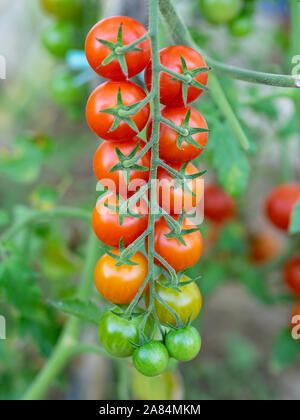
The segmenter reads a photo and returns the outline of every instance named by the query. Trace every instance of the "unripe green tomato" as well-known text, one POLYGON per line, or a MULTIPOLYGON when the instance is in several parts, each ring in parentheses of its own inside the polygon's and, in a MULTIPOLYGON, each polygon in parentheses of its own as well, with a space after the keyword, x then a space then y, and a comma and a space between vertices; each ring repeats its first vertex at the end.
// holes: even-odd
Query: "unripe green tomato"
POLYGON ((206 20, 213 24, 220 24, 228 22, 237 16, 240 12, 243 6, 242 0, 200 0, 200 3, 199 3, 202 13, 206 20))
POLYGON ((199 352, 201 347, 201 338, 197 330, 193 326, 189 326, 174 330, 170 330, 167 334, 165 342, 169 355, 179 361, 186 362, 194 359, 199 352))
MULTIPOLYGON (((164 275, 159 278, 160 283, 156 282, 155 287, 156 292, 168 305, 171 308, 177 313, 183 324, 187 323, 190 315, 194 321, 200 311, 202 304, 202 297, 199 289, 196 283, 191 283, 181 286, 179 285, 180 291, 165 287, 161 284, 165 281, 164 275)), ((154 302, 157 315, 161 323, 168 323, 175 326, 177 323, 175 318, 171 312, 161 303, 156 298, 154 302)), ((190 280, 187 276, 183 275, 181 279, 182 284, 190 280)), ((149 290, 146 295, 146 305, 149 306, 149 290)))
POLYGON ((241 15, 229 23, 229 30, 232 35, 236 37, 242 37, 247 35, 251 32, 253 28, 253 24, 252 17, 251 17, 247 15, 241 15))
POLYGON ((56 16, 57 18, 68 19, 73 19, 79 16, 82 10, 82 0, 40 0, 42 6, 45 11, 51 14, 56 16))
POLYGON ((43 44, 48 51, 54 55, 60 57, 64 57, 69 50, 77 47, 76 33, 76 29, 72 23, 61 21, 57 21, 59 22, 54 22, 44 29, 42 36, 42 40, 43 44))
POLYGON ((133 357, 133 363, 136 369, 141 373, 146 376, 156 376, 164 372, 168 366, 169 356, 168 352, 164 344, 158 341, 151 341, 147 343, 134 350, 133 357))
MULTIPOLYGON (((129 341, 136 344, 139 344, 139 328, 143 319, 143 316, 135 316, 130 321, 111 312, 107 312, 102 317, 100 321, 98 330, 100 342, 105 350, 110 354, 116 357, 128 357, 132 355, 134 351, 134 347, 129 341)), ((151 328, 149 320, 147 320, 145 328, 145 333, 148 334, 151 328)), ((112 310, 118 313, 122 311, 118 308, 112 310)), ((142 309, 138 308, 135 312, 143 313, 142 309)))
POLYGON ((86 97, 86 85, 77 85, 75 81, 74 76, 70 71, 64 69, 58 71, 54 76, 51 83, 50 89, 53 97, 56 102, 62 105, 72 105, 77 104, 84 101, 86 97))

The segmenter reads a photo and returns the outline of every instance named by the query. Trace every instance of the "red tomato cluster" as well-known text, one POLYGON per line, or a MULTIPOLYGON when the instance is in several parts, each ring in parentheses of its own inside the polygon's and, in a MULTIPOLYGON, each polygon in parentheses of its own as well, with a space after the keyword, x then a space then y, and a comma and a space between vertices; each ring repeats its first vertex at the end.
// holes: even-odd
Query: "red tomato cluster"
MULTIPOLYGON (((96 266, 94 276, 96 288, 105 299, 116 304, 129 304, 138 294, 142 296, 147 289, 148 260, 139 250, 124 262, 122 251, 147 231, 149 221, 147 195, 140 199, 123 214, 121 210, 137 190, 150 181, 151 149, 143 153, 146 145, 137 135, 145 128, 150 116, 150 105, 145 91, 138 85, 128 80, 145 69, 145 84, 151 96, 152 69, 150 40, 145 36, 147 30, 138 22, 128 17, 112 17, 100 21, 92 28, 87 37, 85 47, 87 60, 94 71, 110 80, 100 84, 91 94, 86 105, 86 117, 91 130, 103 140, 94 157, 94 171, 97 178, 107 191, 98 201, 93 211, 92 222, 93 229, 99 240, 113 249, 100 258, 96 266), (139 155, 132 165, 130 160, 139 155)), ((173 218, 170 223, 181 227, 181 232, 173 231, 163 216, 157 219, 154 228, 154 262, 172 273, 180 272, 196 263, 202 253, 203 243, 199 229, 177 214, 193 210, 203 195, 204 185, 196 167, 189 162, 201 153, 207 142, 208 132, 206 121, 198 111, 188 105, 201 94, 207 81, 207 67, 199 53, 185 46, 171 46, 160 51, 161 68, 160 77, 160 102, 165 105, 161 112, 159 140, 159 157, 163 161, 157 169, 157 201, 160 207, 173 218), (186 185, 177 182, 167 169, 181 173, 186 185), (165 70, 178 74, 177 79, 165 70), (169 197, 167 204, 163 199, 169 197)), ((192 327, 186 326, 166 337, 165 344, 152 341, 137 349, 133 355, 133 361, 137 369, 147 375, 160 374, 165 368, 169 355, 183 361, 191 360, 199 351, 201 342, 198 332, 192 327), (154 351, 159 359, 151 368, 143 364, 142 359, 154 351)), ((111 313, 100 322, 99 333, 101 341, 108 352, 119 357, 126 357, 132 354, 134 349, 126 338, 136 341, 139 336, 137 329, 139 322, 123 319, 118 323, 116 315, 111 313), (111 330, 109 340, 107 328, 109 323, 111 330), (118 329, 122 322, 122 335, 118 329)), ((157 297, 161 293, 168 301, 168 305, 178 312, 178 317, 186 323, 190 316, 194 318, 200 310, 202 301, 198 286, 188 280, 180 286, 181 292, 172 288, 169 294, 164 290, 169 288, 156 285, 157 297)), ((161 323, 167 319, 176 326, 176 318, 157 301, 157 316, 161 323)), ((146 129, 147 142, 151 141, 152 129, 152 119, 146 129)), ((148 242, 145 238, 145 248, 148 253, 148 242)))

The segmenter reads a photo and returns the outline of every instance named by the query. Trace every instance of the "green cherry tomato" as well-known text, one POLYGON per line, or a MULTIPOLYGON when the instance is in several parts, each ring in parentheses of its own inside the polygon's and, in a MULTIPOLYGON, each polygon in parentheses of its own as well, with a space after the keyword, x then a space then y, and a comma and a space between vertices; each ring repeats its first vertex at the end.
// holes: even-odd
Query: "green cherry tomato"
MULTIPOLYGON (((139 328, 143 319, 143 316, 135 316, 130 321, 111 312, 107 312, 101 318, 98 331, 100 341, 104 349, 110 354, 116 357, 128 357, 132 355, 134 351, 134 347, 130 343, 130 341, 136 344, 139 344, 139 328)), ((145 327, 145 333, 149 333, 151 328, 148 320, 145 327)), ((118 308, 112 310, 118 313, 122 311, 118 308)), ((141 309, 137 309, 136 312, 144 313, 141 309)))
POLYGON ((134 350, 133 357, 133 363, 136 369, 141 373, 146 376, 156 376, 164 372, 168 365, 169 357, 168 352, 165 346, 161 342, 157 341, 151 341, 147 343, 134 350))
POLYGON ((52 80, 50 88, 52 96, 56 102, 62 105, 72 105, 80 103, 84 101, 87 95, 86 85, 78 85, 75 80, 73 73, 65 69, 61 70, 61 68, 54 76, 52 80))
POLYGON ((201 338, 197 330, 193 326, 189 326, 174 330, 170 330, 167 334, 165 342, 168 351, 170 356, 180 361, 185 362, 189 361, 196 357, 201 347, 201 338))
POLYGON ((206 20, 213 24, 220 24, 228 22, 237 16, 240 12, 242 8, 243 4, 242 0, 200 0, 199 4, 201 9, 202 13, 206 20))
POLYGON ((60 57, 64 57, 69 50, 78 46, 76 36, 76 29, 73 24, 68 22, 58 21, 59 22, 54 22, 44 29, 42 36, 42 40, 43 44, 48 51, 54 55, 60 57))
MULTIPOLYGON (((177 313, 183 324, 187 322, 190 316, 192 315, 192 320, 196 318, 202 306, 202 297, 199 289, 195 282, 180 286, 180 292, 170 288, 164 287, 162 284, 165 280, 164 276, 161 276, 158 283, 157 281, 155 284, 156 293, 177 313)), ((156 299, 154 302, 158 318, 161 323, 168 323, 175 326, 177 323, 175 318, 171 312, 162 304, 156 299)), ((187 276, 183 275, 180 282, 186 282, 190 280, 187 276)), ((146 295, 146 304, 149 305, 149 290, 146 295)))
POLYGON ((236 37, 242 37, 247 35, 251 32, 253 28, 253 24, 252 17, 247 15, 241 15, 229 23, 229 30, 232 35, 236 37))
POLYGON ((40 0, 42 6, 45 11, 59 18, 66 19, 72 19, 77 18, 80 14, 82 10, 82 0, 40 0))

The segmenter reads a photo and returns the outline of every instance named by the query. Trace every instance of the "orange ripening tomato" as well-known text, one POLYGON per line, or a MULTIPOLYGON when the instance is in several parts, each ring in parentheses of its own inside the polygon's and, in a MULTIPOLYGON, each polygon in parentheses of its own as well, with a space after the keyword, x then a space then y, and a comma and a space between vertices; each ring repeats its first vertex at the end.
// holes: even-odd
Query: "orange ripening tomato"
MULTIPOLYGON (((201 147, 197 147, 184 140, 179 148, 177 144, 178 137, 179 135, 177 131, 163 123, 160 124, 159 143, 159 152, 160 158, 168 162, 175 163, 183 163, 194 159, 202 153, 207 142, 208 136, 208 132, 202 132, 191 135, 192 137, 201 147)), ((161 112, 161 115, 180 127, 183 123, 189 109, 191 110, 189 122, 189 127, 200 128, 207 129, 207 124, 200 112, 191 107, 185 107, 164 107, 161 112)), ((147 126, 147 139, 150 141, 152 129, 152 119, 147 126)))
MULTIPOLYGON (((117 97, 119 89, 120 89, 123 105, 128 106, 136 103, 144 99, 146 95, 143 89, 135 83, 128 81, 113 82, 109 81, 99 85, 91 94, 88 100, 86 108, 86 116, 88 124, 93 132, 102 139, 118 141, 123 140, 127 140, 135 136, 137 133, 123 119, 120 123, 114 130, 110 131, 112 125, 115 119, 115 115, 106 113, 100 111, 116 107, 117 103, 117 97)), ((149 102, 146 105, 130 118, 135 124, 139 132, 143 129, 149 119, 150 109, 149 102)))
MULTIPOLYGON (((121 24, 122 26, 122 40, 124 46, 130 44, 143 36, 146 32, 145 27, 137 21, 127 16, 114 16, 102 20, 95 24, 88 34, 86 39, 85 48, 86 56, 89 63, 93 70, 103 77, 117 81, 126 79, 117 58, 105 65, 102 65, 103 61, 110 55, 111 49, 99 41, 99 39, 113 43, 117 42, 117 36, 121 24)), ((128 72, 128 78, 135 76, 143 70, 149 62, 151 54, 150 40, 148 39, 139 43, 134 47, 141 49, 138 51, 131 51, 124 54, 128 72)))
MULTIPOLYGON (((179 272, 195 264, 201 256, 203 248, 203 242, 201 233, 198 231, 193 232, 183 236, 186 245, 181 244, 176 238, 167 238, 165 235, 171 231, 167 223, 162 216, 155 224, 154 237, 154 248, 157 254, 158 254, 169 264, 173 267, 176 272, 179 272)), ((187 219, 183 219, 182 229, 192 229, 196 226, 187 221, 187 219)), ((155 260, 156 264, 163 266, 156 258, 155 260)), ((148 242, 146 238, 146 250, 148 250, 148 242)))
POLYGON ((273 234, 267 231, 264 231, 250 239, 250 246, 249 257, 252 262, 257 263, 264 263, 269 261, 273 259, 280 254, 281 250, 282 250, 282 246, 278 238, 273 234))
MULTIPOLYGON (((123 155, 128 156, 139 142, 140 144, 137 153, 141 151, 143 147, 143 141, 137 137, 120 142, 108 141, 110 142, 103 142, 98 148, 94 157, 94 161, 93 165, 95 174, 97 178, 108 190, 119 193, 124 196, 125 192, 129 196, 133 194, 141 186, 148 182, 149 178, 149 171, 130 170, 129 185, 127 185, 124 176, 124 170, 119 170, 110 172, 113 167, 119 163, 119 159, 116 152, 117 146, 123 155)), ((137 161, 137 164, 145 167, 150 167, 151 154, 150 150, 137 161)))
MULTIPOLYGON (((186 181, 185 186, 194 194, 192 194, 187 190, 181 187, 174 189, 175 180, 166 169, 159 167, 157 173, 157 179, 158 181, 157 190, 159 205, 170 214, 181 214, 183 206, 186 213, 195 208, 203 197, 204 189, 204 181, 202 176, 192 180, 186 181)), ((197 168, 191 163, 189 163, 186 168, 185 173, 187 175, 195 174, 199 172, 197 168)), ((172 168, 179 172, 182 165, 174 164, 173 163, 172 168)))
POLYGON ((284 269, 284 279, 286 284, 293 293, 300 296, 300 255, 299 255, 292 258, 285 264, 284 269))
MULTIPOLYGON (((133 300, 146 278, 148 273, 148 262, 144 255, 140 252, 136 252, 131 258, 132 263, 133 261, 137 265, 128 265, 124 264, 120 266, 116 265, 117 261, 109 255, 105 254, 99 260, 95 268, 94 279, 96 287, 100 294, 107 300, 116 304, 128 304, 133 300)), ((149 285, 147 284, 143 292, 144 293, 149 285)), ((113 252, 117 254, 118 250, 113 252)))
POLYGON ((289 183, 287 184, 282 184, 277 186, 271 191, 267 197, 265 205, 265 209, 266 215, 270 222, 276 227, 284 231, 288 230, 292 213, 294 206, 300 198, 300 184, 294 183, 289 183))
POLYGON ((218 223, 223 223, 229 220, 234 217, 235 213, 235 203, 233 199, 223 189, 218 186, 214 184, 209 184, 205 186, 204 193, 204 217, 213 222, 218 223))
MULTIPOLYGON (((202 67, 206 67, 206 63, 200 54, 191 48, 183 45, 175 45, 164 48, 160 52, 160 61, 163 66, 177 73, 182 74, 183 71, 181 57, 186 61, 187 69, 192 70, 202 67)), ((183 100, 182 89, 182 81, 174 80, 174 76, 170 75, 165 72, 160 72, 160 102, 165 105, 176 107, 185 105, 183 100)), ((187 99, 187 103, 193 102, 203 91, 202 89, 189 85, 188 88, 187 99)), ((152 77, 152 62, 150 61, 145 71, 145 83, 148 91, 151 91, 152 77)), ((206 85, 208 76, 208 72, 204 72, 197 75, 194 79, 195 80, 203 85, 206 85)))
POLYGON ((148 223, 148 207, 145 201, 141 200, 134 206, 130 209, 132 213, 145 216, 141 217, 135 217, 125 216, 122 224, 120 226, 118 213, 112 209, 105 206, 105 203, 115 207, 118 203, 118 198, 112 193, 110 193, 99 199, 94 209, 92 217, 92 226, 95 233, 99 240, 105 244, 112 247, 118 247, 121 238, 123 238, 125 247, 126 247, 135 240, 147 229, 148 223))

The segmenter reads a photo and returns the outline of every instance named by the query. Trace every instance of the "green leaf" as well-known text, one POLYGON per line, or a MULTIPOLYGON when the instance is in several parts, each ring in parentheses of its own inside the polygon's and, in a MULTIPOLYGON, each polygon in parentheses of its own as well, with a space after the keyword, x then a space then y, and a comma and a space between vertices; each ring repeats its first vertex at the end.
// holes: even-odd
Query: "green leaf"
POLYGON ((292 363, 300 356, 300 343, 298 340, 294 340, 291 334, 291 330, 289 328, 281 331, 276 338, 275 341, 271 356, 271 367, 275 372, 279 372, 292 363))
POLYGON ((90 301, 86 302, 76 298, 74 299, 70 299, 62 301, 54 302, 50 302, 54 307, 66 313, 77 317, 88 322, 94 323, 94 324, 98 325, 103 314, 103 309, 102 312, 97 305, 90 301))
POLYGON ((294 207, 292 214, 291 220, 289 228, 289 233, 291 234, 295 234, 300 232, 300 200, 299 200, 294 207))
POLYGON ((28 137, 30 136, 19 136, 16 140, 11 151, 0 149, 0 172, 2 173, 13 181, 24 184, 33 182, 37 179, 40 173, 42 164, 51 151, 51 145, 50 140, 44 136, 28 137))
POLYGON ((236 139, 227 124, 224 124, 211 132, 207 147, 208 153, 212 153, 212 164, 217 171, 219 180, 221 184, 228 193, 234 197, 240 196, 246 188, 250 172, 250 167, 246 156, 240 147, 236 139))
POLYGON ((39 319, 43 318, 42 311, 40 289, 36 281, 37 275, 19 255, 14 254, 1 263, 0 270, 0 291, 2 288, 5 292, 7 300, 27 318, 30 319, 39 319))

